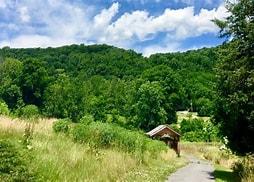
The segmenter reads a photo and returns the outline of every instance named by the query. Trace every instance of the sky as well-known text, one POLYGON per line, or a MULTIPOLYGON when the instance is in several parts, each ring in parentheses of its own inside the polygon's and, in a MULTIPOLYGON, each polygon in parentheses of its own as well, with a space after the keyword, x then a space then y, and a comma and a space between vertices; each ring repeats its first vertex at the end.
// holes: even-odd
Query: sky
POLYGON ((224 40, 218 38, 218 28, 211 20, 216 18, 223 19, 229 15, 224 6, 223 0, 0 0, 0 47, 8 46, 15 48, 40 47, 55 47, 72 44, 83 44, 87 45, 94 44, 107 44, 127 49, 132 49, 147 56, 156 53, 183 51, 205 47, 211 47, 221 44, 224 40))

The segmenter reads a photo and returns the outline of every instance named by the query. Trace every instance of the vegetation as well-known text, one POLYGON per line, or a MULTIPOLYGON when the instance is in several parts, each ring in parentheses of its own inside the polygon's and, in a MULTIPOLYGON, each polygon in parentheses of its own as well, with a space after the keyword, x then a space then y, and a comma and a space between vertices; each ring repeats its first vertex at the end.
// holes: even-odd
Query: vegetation
POLYGON ((34 181, 36 178, 35 173, 34 175, 32 170, 28 167, 29 163, 28 164, 29 159, 27 155, 23 149, 21 148, 16 148, 10 141, 1 139, 0 142, 0 180, 4 182, 20 181, 23 182, 30 181, 34 181))
POLYGON ((149 130, 160 124, 176 122, 176 110, 188 110, 197 111, 201 115, 211 115, 213 112, 214 91, 213 86, 215 79, 213 68, 217 60, 216 52, 218 48, 204 49, 182 53, 156 54, 149 58, 145 58, 133 51, 120 49, 111 46, 103 45, 86 46, 82 45, 72 45, 58 48, 34 49, 14 49, 6 48, 0 49, 0 55, 2 58, 0 64, 0 97, 8 106, 11 111, 18 113, 26 105, 34 105, 38 107, 40 113, 48 117, 69 118, 77 123, 84 115, 92 115, 96 121, 109 122, 116 123, 127 128, 139 128, 145 130, 149 130))
POLYGON ((37 106, 33 105, 27 105, 23 107, 18 110, 17 111, 19 116, 25 119, 35 119, 39 117, 39 111, 37 106))
POLYGON ((5 103, 0 101, 0 115, 8 115, 9 113, 8 105, 5 103))
POLYGON ((187 120, 185 119, 181 121, 179 130, 182 135, 182 139, 187 141, 196 142, 213 142, 218 141, 220 140, 219 131, 219 127, 215 125, 210 121, 205 121, 201 119, 195 118, 197 119, 189 119, 187 120))
POLYGON ((67 119, 60 119, 56 121, 55 121, 53 125, 53 131, 56 133, 60 133, 60 132, 64 133, 68 133, 69 132, 71 120, 67 119))
POLYGON ((242 179, 242 181, 250 182, 254 180, 254 156, 252 155, 248 155, 242 158, 234 164, 233 169, 236 175, 242 179))
MULTIPOLYGON (((127 152, 118 146, 110 147, 95 147, 85 142, 75 142, 72 138, 67 135, 58 133, 56 134, 51 131, 54 124, 55 120, 40 120, 35 124, 33 137, 31 141, 31 149, 21 148, 26 151, 29 157, 27 158, 22 156, 22 160, 29 164, 26 169, 28 171, 32 170, 34 175, 33 181, 77 181, 81 179, 92 181, 164 181, 166 176, 173 172, 178 168, 184 165, 185 161, 181 158, 177 158, 175 153, 173 150, 169 150, 158 152, 155 157, 151 157, 147 152, 141 154, 143 159, 142 161, 137 156, 130 152, 127 152)), ((0 138, 11 141, 16 147, 21 145, 20 141, 23 137, 23 132, 26 127, 27 121, 13 120, 6 118, 0 118, 0 138)), ((157 141, 150 140, 150 146, 155 142, 154 145, 158 145, 157 141)), ((22 151, 19 147, 17 150, 22 151)), ((150 151, 148 147, 146 151, 150 151)))
POLYGON ((59 48, 13 49, 7 47, 0 49, 0 115, 15 114, 27 122, 14 123, 16 128, 10 129, 9 123, 0 122, 4 129, 0 129, 0 136, 5 139, 0 141, 0 180, 15 181, 43 180, 64 181, 95 178, 95 182, 101 179, 108 181, 142 181, 162 179, 166 173, 172 172, 184 162, 178 161, 167 152, 166 147, 162 142, 149 139, 144 135, 144 131, 148 131, 161 124, 169 124, 182 135, 183 140, 194 142, 214 142, 220 140, 224 136, 225 143, 231 150, 227 149, 224 144, 221 148, 218 143, 184 143, 182 147, 184 151, 212 161, 218 166, 214 174, 223 181, 232 179, 233 171, 227 171, 220 166, 231 168, 234 164, 234 172, 244 181, 253 181, 254 123, 254 46, 254 7, 253 0, 240 0, 234 3, 227 2, 227 8, 231 14, 225 21, 213 20, 221 29, 221 35, 229 38, 228 43, 215 48, 203 49, 181 53, 156 54, 146 58, 134 51, 120 49, 105 45, 95 45, 91 46, 77 45, 64 46, 59 48), (180 109, 198 113, 195 119, 189 116, 177 122, 177 113, 180 109), (52 126, 38 121, 40 116, 59 118, 52 126), (46 125, 44 129, 38 130, 40 125, 46 125), (152 173, 150 168, 158 171, 152 173), (244 155, 238 158, 235 154, 244 155), (199 119, 202 115, 206 120, 199 119), (35 174, 31 168, 36 170, 35 174))
POLYGON ((229 150, 225 148, 225 146, 219 143, 215 142, 209 142, 211 143, 203 142, 183 142, 181 146, 183 153, 187 154, 191 154, 199 158, 211 161, 213 164, 221 166, 225 168, 230 169, 233 165, 234 163, 238 161, 238 157, 229 150))
POLYGON ((215 168, 214 175, 216 179, 216 182, 239 182, 240 180, 240 179, 235 173, 234 174, 232 170, 218 165, 215 165, 215 168))
POLYGON ((171 124, 177 121, 176 110, 187 110, 196 111, 201 115, 211 115, 214 109, 210 107, 202 108, 203 103, 211 107, 214 100, 214 91, 212 86, 215 81, 213 68, 217 60, 215 52, 219 48, 205 49, 183 53, 159 54, 146 58, 132 51, 128 51, 105 45, 86 46, 82 45, 73 45, 57 48, 35 49, 12 49, 6 48, 0 49, 1 60, 0 65, 0 97, 7 105, 10 111, 25 120, 25 124, 15 125, 19 129, 5 131, 8 139, 21 142, 26 150, 30 151, 32 158, 30 167, 35 169, 43 181, 51 180, 56 181, 63 181, 94 178, 94 182, 103 179, 107 181, 164 181, 167 176, 185 163, 182 158, 177 159, 173 150, 169 152, 165 144, 159 141, 154 141, 146 137, 143 130, 148 131, 161 124, 171 124), (48 129, 45 123, 39 122, 39 115, 59 118, 48 129), (42 130, 37 128, 43 124, 42 130), (55 134, 51 132, 52 127, 55 134))
POLYGON ((218 68, 218 80, 217 84, 218 96, 216 104, 216 112, 215 117, 217 122, 221 123, 223 135, 227 136, 229 142, 228 144, 231 149, 241 154, 245 154, 249 152, 254 152, 254 146, 252 140, 254 136, 254 93, 254 68, 253 59, 254 54, 253 50, 254 34, 254 5, 253 0, 241 0, 234 3, 228 3, 227 7, 231 15, 224 21, 215 20, 221 28, 221 35, 231 37, 232 39, 230 43, 226 48, 222 49, 220 59, 222 60, 218 68))
POLYGON ((108 147, 120 149, 127 152, 132 153, 141 160, 143 160, 144 154, 148 152, 151 157, 157 157, 159 153, 167 150, 167 146, 162 142, 156 141, 150 139, 141 132, 127 130, 116 125, 97 122, 94 122, 87 125, 83 124, 77 124, 72 131, 73 139, 82 143, 86 143, 93 147, 98 148, 110 148, 108 147))

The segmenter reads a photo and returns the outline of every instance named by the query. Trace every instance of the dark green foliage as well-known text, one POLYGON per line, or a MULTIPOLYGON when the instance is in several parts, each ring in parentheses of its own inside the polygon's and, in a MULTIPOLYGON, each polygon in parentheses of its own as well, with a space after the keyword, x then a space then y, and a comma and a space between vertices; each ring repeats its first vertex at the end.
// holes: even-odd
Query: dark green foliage
POLYGON ((142 133, 137 131, 133 131, 125 129, 114 124, 105 123, 97 122, 91 122, 90 124, 86 124, 82 123, 76 125, 72 131, 72 135, 75 141, 86 143, 90 144, 90 146, 101 147, 115 147, 123 150, 137 155, 141 155, 145 152, 149 152, 151 154, 155 156, 161 151, 167 148, 165 144, 161 142, 152 140, 148 138, 142 133))
POLYGON ((71 79, 67 76, 64 74, 60 75, 59 75, 57 80, 53 83, 49 85, 45 92, 44 98, 44 111, 48 116, 52 116, 60 118, 70 118, 75 121, 76 121, 83 115, 84 111, 85 103, 81 102, 86 98, 86 93, 82 86, 83 85, 74 81, 76 80, 71 79))
MULTIPOLYGON (((164 104, 165 102, 165 95, 163 94, 163 90, 159 83, 157 82, 148 82, 141 85, 137 93, 137 103, 134 105, 136 114, 134 120, 136 126, 140 128, 144 129, 148 131, 154 128, 160 124, 165 124, 167 121, 167 115, 164 104)), ((173 109, 172 108, 173 112, 173 116, 175 113, 173 109)))
POLYGON ((212 116, 214 110, 214 106, 212 101, 206 98, 199 98, 196 102, 195 104, 198 111, 198 115, 201 116, 212 116))
POLYGON ((21 152, 16 148, 11 143, 6 140, 0 140, 0 181, 5 182, 12 182, 17 181, 21 182, 36 181, 35 175, 32 172, 28 167, 28 161, 25 154, 21 154, 21 152))
POLYGON ((219 139, 219 130, 218 126, 214 125, 211 121, 205 121, 201 119, 193 119, 185 120, 185 119, 181 122, 180 127, 180 132, 182 135, 182 139, 188 141, 195 142, 199 142, 203 141, 207 142, 218 141, 219 139))
POLYGON ((222 35, 232 36, 232 41, 221 50, 220 57, 222 61, 218 67, 218 80, 217 84, 218 96, 216 103, 216 110, 215 117, 217 122, 221 123, 223 134, 228 137, 229 142, 228 144, 231 149, 242 154, 250 152, 254 152, 254 146, 253 142, 254 134, 254 46, 254 5, 253 0, 240 0, 233 4, 229 2, 227 5, 228 9, 231 14, 224 22, 218 20, 214 21, 222 28, 222 35))
POLYGON ((68 133, 70 128, 71 120, 69 119, 60 119, 56 121, 53 123, 53 131, 56 133, 68 133))
POLYGON ((28 59, 23 62, 23 68, 21 76, 20 74, 21 80, 21 88, 23 95, 23 99, 26 104, 33 104, 39 106, 43 105, 42 104, 42 97, 45 89, 47 85, 48 73, 46 69, 46 65, 45 62, 43 62, 37 59, 28 59))
POLYGON ((110 123, 116 123, 125 127, 138 127, 145 130, 149 130, 158 125, 166 123, 170 124, 176 122, 176 110, 189 110, 197 111, 202 115, 210 115, 212 109, 214 97, 213 87, 214 79, 214 74, 212 69, 216 61, 216 54, 217 48, 213 49, 203 49, 196 51, 189 51, 185 53, 163 54, 158 54, 154 55, 149 58, 145 58, 133 51, 120 49, 111 46, 103 45, 86 46, 82 45, 73 45, 56 48, 36 49, 0 49, 0 57, 4 57, 0 63, 0 98, 7 104, 11 111, 17 110, 17 114, 23 106, 32 104, 37 106, 42 114, 50 117, 65 118, 69 118, 76 123, 85 115, 92 115, 96 121, 100 121, 110 123))
MULTIPOLYGON (((217 61, 218 57, 216 53, 220 48, 213 48, 209 49, 201 49, 197 51, 188 51, 184 53, 155 54, 150 57, 150 60, 153 66, 159 65, 163 65, 161 70, 165 70, 165 67, 170 67, 173 71, 173 73, 170 73, 171 77, 176 78, 175 81, 167 82, 170 87, 176 88, 172 100, 175 100, 174 105, 178 110, 184 110, 188 109, 191 111, 200 112, 200 107, 196 104, 199 98, 204 98, 208 99, 212 102, 214 102, 215 96, 215 90, 214 86, 215 82, 215 74, 213 69, 217 61), (170 82, 175 83, 170 85, 170 82)), ((210 112, 206 114, 209 116, 210 112)), ((163 81, 163 79, 160 80, 163 81)))
POLYGON ((7 103, 9 108, 12 109, 19 107, 22 102, 22 92, 20 87, 20 83, 21 81, 20 76, 22 75, 23 67, 23 63, 15 59, 7 58, 4 62, 0 63, 0 98, 1 98, 7 103))

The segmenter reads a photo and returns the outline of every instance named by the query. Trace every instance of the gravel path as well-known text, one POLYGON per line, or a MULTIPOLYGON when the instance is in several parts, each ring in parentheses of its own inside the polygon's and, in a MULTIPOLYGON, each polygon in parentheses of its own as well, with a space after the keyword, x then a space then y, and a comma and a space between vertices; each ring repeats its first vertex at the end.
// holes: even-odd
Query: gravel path
POLYGON ((203 160, 199 160, 194 157, 188 156, 188 158, 190 162, 188 165, 180 169, 167 178, 167 182, 215 182, 215 177, 214 179, 213 172, 214 170, 212 164, 211 164, 208 162, 203 160))

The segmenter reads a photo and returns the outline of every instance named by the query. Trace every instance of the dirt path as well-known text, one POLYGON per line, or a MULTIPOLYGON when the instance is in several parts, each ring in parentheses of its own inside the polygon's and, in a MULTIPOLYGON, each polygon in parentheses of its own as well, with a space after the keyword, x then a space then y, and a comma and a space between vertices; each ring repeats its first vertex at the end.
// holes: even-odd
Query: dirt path
POLYGON ((214 169, 213 168, 212 164, 206 161, 197 159, 195 157, 189 156, 188 157, 188 158, 190 162, 188 165, 180 169, 171 175, 167 180, 167 182, 215 182, 215 180, 213 174, 214 169))

